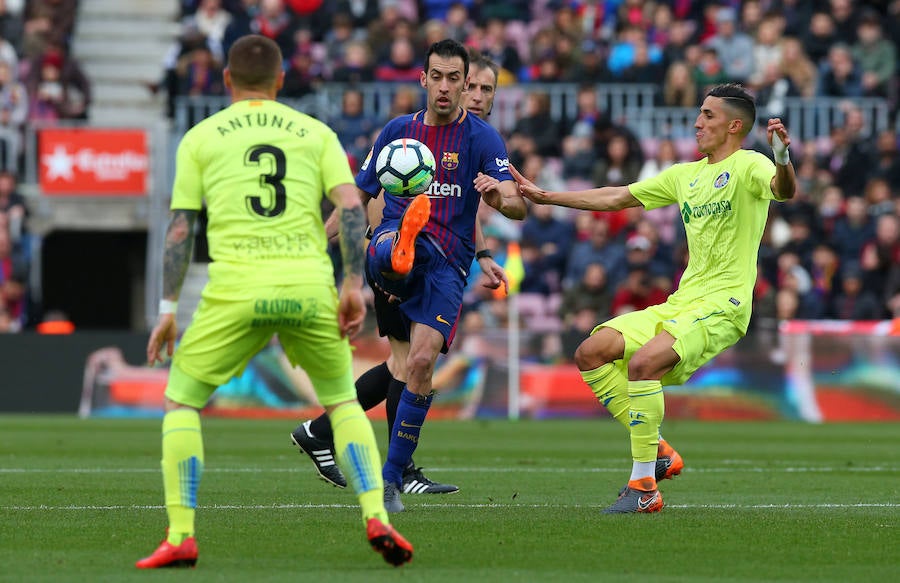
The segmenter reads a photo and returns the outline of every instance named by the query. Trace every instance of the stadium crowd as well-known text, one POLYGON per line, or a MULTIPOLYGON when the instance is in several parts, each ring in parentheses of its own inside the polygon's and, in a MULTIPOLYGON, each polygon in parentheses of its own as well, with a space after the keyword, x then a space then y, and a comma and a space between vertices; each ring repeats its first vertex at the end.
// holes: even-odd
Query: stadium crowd
MULTIPOLYGON (((655 106, 697 107, 709 86, 726 81, 742 82, 756 94, 760 119, 782 114, 784 98, 846 97, 843 122, 821 139, 791 146, 800 186, 796 202, 773 206, 759 260, 755 321, 801 318, 875 319, 900 316, 900 156, 896 131, 873 132, 853 98, 882 98, 889 108, 889 129, 897 126, 900 0, 713 0, 509 0, 501 3, 472 0, 179 0, 182 30, 152 91, 166 90, 170 116, 178 95, 223 95, 221 71, 228 48, 241 34, 260 33, 277 41, 286 57, 285 98, 309 96, 328 83, 396 82, 390 116, 420 109, 421 91, 408 85, 417 81, 425 48, 439 38, 452 37, 488 56, 500 66, 499 94, 513 84, 527 91, 514 127, 505 135, 513 164, 541 185, 563 189, 592 184, 626 184, 697 155, 680 135, 641 140, 625 119, 613 119, 598 107, 597 87, 605 84, 658 83, 655 106), (577 111, 561 118, 551 115, 547 93, 527 88, 530 83, 578 84, 577 111)), ((520 302, 529 327, 556 333, 564 346, 575 345, 600 320, 659 301, 676 286, 687 255, 678 208, 597 213, 537 207, 520 226, 485 212, 487 242, 502 261, 508 242, 520 242, 525 271, 520 302)), ((90 85, 67 53, 76 0, 0 1, 0 93, 4 100, 3 129, 37 119, 82 117, 90 101, 90 85), (48 109, 41 90, 49 77, 65 88, 65 101, 48 109), (28 109, 24 117, 6 104, 27 93, 28 109), (5 62, 21 81, 3 83, 5 62)), ((365 110, 362 91, 345 91, 340 114, 329 120, 353 160, 364 159, 377 132, 386 121, 365 110)), ((463 311, 479 311, 487 326, 503 323, 505 302, 471 284, 463 311)))

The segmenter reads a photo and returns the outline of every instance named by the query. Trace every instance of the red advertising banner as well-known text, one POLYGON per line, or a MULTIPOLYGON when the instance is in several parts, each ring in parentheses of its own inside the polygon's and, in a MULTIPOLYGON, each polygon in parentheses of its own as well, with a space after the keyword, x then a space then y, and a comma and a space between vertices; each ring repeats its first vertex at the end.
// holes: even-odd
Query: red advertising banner
POLYGON ((124 129, 67 128, 47 128, 38 130, 39 182, 42 192, 47 195, 71 195, 138 196, 147 194, 147 181, 149 170, 147 135, 144 130, 124 129))

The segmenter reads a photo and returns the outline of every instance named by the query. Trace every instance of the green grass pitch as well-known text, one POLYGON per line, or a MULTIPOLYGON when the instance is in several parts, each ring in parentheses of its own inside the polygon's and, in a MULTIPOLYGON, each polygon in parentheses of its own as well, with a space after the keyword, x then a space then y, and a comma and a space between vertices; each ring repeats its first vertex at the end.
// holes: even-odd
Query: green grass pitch
MULTIPOLYGON (((0 426, 0 580, 61 582, 198 581, 528 582, 533 581, 892 581, 900 566, 900 424, 701 423, 669 420, 663 433, 686 459, 685 473, 660 485, 668 508, 656 515, 605 516, 600 513, 627 479, 630 467, 627 436, 612 420, 430 422, 416 459, 430 477, 462 486, 458 495, 404 496, 407 512, 393 516, 393 522, 417 549, 413 563, 395 570, 368 547, 353 494, 316 480, 311 464, 289 444, 294 422, 204 419, 206 458, 197 522, 200 557, 196 570, 138 571, 132 564, 161 541, 166 522, 159 465, 160 420, 81 420, 64 416, 2 416, 0 426)), ((383 422, 374 423, 383 450, 386 430, 383 422)))

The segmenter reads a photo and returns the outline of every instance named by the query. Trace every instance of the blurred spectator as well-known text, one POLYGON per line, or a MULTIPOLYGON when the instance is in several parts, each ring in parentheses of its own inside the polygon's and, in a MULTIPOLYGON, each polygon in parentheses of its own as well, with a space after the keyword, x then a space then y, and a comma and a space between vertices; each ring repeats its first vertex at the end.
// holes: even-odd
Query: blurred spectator
POLYGON ((544 264, 548 274, 551 291, 559 291, 566 271, 566 263, 574 242, 574 226, 571 221, 558 218, 555 214, 561 210, 551 205, 541 205, 535 204, 530 207, 529 212, 522 225, 521 236, 523 244, 529 242, 537 247, 544 259, 544 264))
POLYGON ((814 13, 809 23, 806 33, 803 37, 803 44, 805 52, 814 63, 820 63, 824 61, 828 54, 830 49, 835 43, 837 39, 835 31, 835 25, 831 15, 824 11, 820 11, 814 13))
MULTIPOLYGON (((625 71, 634 64, 636 55, 639 45, 646 47, 645 33, 641 27, 631 24, 624 24, 615 42, 610 49, 607 65, 614 78, 620 79, 625 71)), ((652 45, 646 48, 647 54, 646 62, 657 64, 662 62, 662 53, 660 49, 652 45)))
POLYGON ((608 281, 615 282, 620 281, 626 274, 624 246, 610 239, 608 223, 596 219, 591 225, 588 239, 575 243, 572 248, 567 261, 566 275, 562 286, 567 287, 573 285, 582 279, 587 268, 592 263, 600 263, 606 268, 608 281))
POLYGON ((834 242, 834 232, 837 224, 843 211, 844 203, 844 199, 843 194, 839 187, 830 184, 823 189, 821 199, 816 208, 817 214, 815 219, 826 242, 834 242))
POLYGON ((388 117, 390 119, 402 115, 413 113, 420 108, 420 93, 416 88, 408 87, 400 87, 394 94, 392 99, 390 111, 388 117))
POLYGON ((753 69, 748 79, 748 83, 752 86, 761 86, 771 67, 779 69, 782 62, 782 51, 780 23, 780 19, 772 15, 763 19, 759 24, 755 37, 753 48, 753 69))
POLYGON ((898 152, 898 138, 896 133, 892 129, 888 129, 878 134, 876 145, 876 161, 874 171, 874 175, 886 180, 891 190, 895 192, 900 192, 900 152, 898 152))
POLYGON ((797 318, 800 303, 799 296, 795 290, 783 288, 777 291, 775 297, 776 316, 779 321, 789 321, 797 318))
POLYGON ((815 244, 815 240, 813 236, 813 229, 811 217, 804 213, 797 213, 791 216, 789 223, 790 227, 790 237, 787 243, 783 246, 782 251, 789 252, 795 254, 799 259, 800 263, 805 269, 809 269, 812 263, 812 255, 815 244))
POLYGON ((699 59, 693 71, 694 80, 700 95, 705 95, 712 87, 729 81, 730 77, 725 72, 719 55, 715 48, 711 47, 704 47, 701 52, 699 59))
POLYGON ((853 262, 845 266, 841 272, 840 285, 840 290, 836 293, 832 303, 831 316, 839 319, 862 320, 873 320, 883 318, 884 312, 875 294, 864 289, 862 285, 862 272, 858 263, 853 262))
POLYGON ((177 82, 177 95, 196 96, 224 95, 224 87, 221 66, 215 59, 209 47, 204 45, 194 49, 180 59, 175 71, 177 82))
POLYGON ((196 11, 183 19, 183 26, 194 27, 208 39, 209 45, 216 59, 221 62, 225 61, 226 55, 223 49, 223 43, 226 29, 231 22, 232 16, 222 5, 222 0, 201 0, 196 11))
POLYGON ((587 40, 582 42, 580 49, 580 57, 569 67, 563 73, 562 79, 567 82, 586 84, 592 84, 611 81, 611 76, 602 53, 602 47, 592 40, 587 40))
POLYGON ((657 57, 655 62, 651 59, 650 48, 646 42, 642 40, 634 44, 634 56, 632 64, 622 71, 621 76, 621 81, 627 83, 643 83, 650 84, 657 83, 663 76, 664 70, 661 64, 661 58, 657 57))
POLYGON ((895 89, 892 85, 896 83, 897 67, 896 52, 897 48, 895 43, 883 36, 881 20, 877 13, 869 11, 860 19, 858 27, 858 41, 852 46, 852 55, 854 59, 860 66, 862 73, 861 79, 863 94, 867 96, 887 97, 892 95, 895 89))
MULTIPOLYGON (((752 38, 757 38, 761 26, 764 19, 763 10, 759 0, 743 0, 739 5, 738 28, 752 38)), ((776 13, 771 13, 768 17, 774 17, 776 13)))
POLYGON ((851 196, 846 198, 844 216, 839 218, 835 225, 832 241, 837 249, 842 264, 847 264, 859 261, 862 255, 862 250, 866 243, 874 237, 874 220, 869 216, 865 200, 860 196, 851 196))
POLYGON ((28 255, 28 249, 21 248, 26 244, 28 229, 27 221, 29 212, 23 196, 17 191, 16 176, 12 171, 0 171, 0 218, 0 222, 8 232, 14 253, 18 251, 27 261, 28 255))
POLYGON ((327 3, 333 6, 333 14, 343 14, 350 18, 354 30, 360 33, 364 32, 368 23, 376 20, 379 16, 379 0, 339 0, 327 3))
POLYGON ((592 142, 591 135, 580 132, 570 134, 564 137, 562 143, 562 174, 565 180, 567 190, 577 190, 581 187, 590 188, 593 184, 591 180, 596 157, 592 142))
POLYGON ((812 281, 812 288, 811 292, 819 305, 821 310, 817 317, 832 318, 831 308, 839 283, 839 261, 836 252, 826 243, 817 243, 813 249, 810 274, 812 281))
POLYGON ((283 55, 289 55, 293 53, 294 45, 293 35, 296 28, 293 16, 286 6, 284 0, 260 0, 258 11, 249 22, 250 32, 262 35, 276 42, 279 46, 283 55))
POLYGON ((388 60, 377 66, 374 73, 376 81, 405 82, 413 83, 418 82, 424 65, 418 60, 416 48, 410 40, 405 38, 397 38, 391 43, 388 60))
POLYGON ((665 79, 662 90, 662 105, 672 107, 696 107, 699 103, 697 88, 691 69, 687 63, 679 60, 671 63, 665 74, 665 79))
POLYGON ((515 47, 507 40, 505 20, 497 18, 489 18, 486 22, 484 29, 484 34, 480 44, 476 48, 480 50, 484 56, 496 63, 502 69, 497 81, 501 86, 517 79, 522 68, 521 58, 515 47))
POLYGON ((525 294, 536 294, 542 296, 547 296, 553 291, 551 288, 551 282, 552 275, 547 268, 546 258, 542 254, 540 248, 533 242, 527 239, 523 239, 520 246, 524 275, 520 283, 519 292, 525 294))
POLYGON ((583 309, 591 309, 600 319, 594 323, 607 320, 611 316, 612 292, 606 269, 602 263, 590 263, 586 267, 582 278, 577 282, 563 291, 559 316, 564 323, 570 323, 572 319, 571 315, 583 309))
POLYGON ((666 301, 667 292, 655 287, 646 267, 636 266, 628 272, 627 277, 614 294, 611 307, 611 315, 615 317, 627 313, 644 309, 650 306, 660 304, 666 301))
POLYGON ((51 43, 41 55, 31 60, 25 80, 25 84, 32 101, 30 108, 29 119, 36 120, 77 119, 87 119, 88 109, 92 99, 91 85, 77 60, 68 55, 62 45, 51 43))
MULTIPOLYGON (((22 151, 22 131, 28 116, 29 97, 25 86, 16 79, 14 72, 7 62, 0 60, 0 151, 0 164, 3 170, 13 171, 18 168, 18 161, 22 151)), ((2 199, 0 197, 0 210, 3 210, 2 199)))
POLYGON ((792 36, 798 36, 809 28, 813 13, 814 7, 816 3, 809 0, 781 0, 779 9, 785 22, 784 30, 784 34, 792 36))
POLYGON ((77 11, 77 0, 33 0, 27 3, 22 44, 22 53, 29 58, 42 54, 50 43, 64 47, 68 47, 77 11))
POLYGON ((555 157, 561 155, 560 144, 563 134, 558 122, 552 116, 550 110, 550 98, 547 93, 540 91, 534 91, 527 94, 524 103, 524 108, 514 127, 513 132, 524 134, 530 136, 534 139, 538 153, 546 157, 555 157))
MULTIPOLYGON (((0 38, 7 44, 17 53, 22 53, 22 43, 24 23, 21 9, 21 5, 25 2, 19 1, 20 8, 18 12, 10 8, 10 3, 5 0, 0 0, 0 38)), ((2 49, 0 49, 0 58, 7 58, 2 49)))
POLYGON ((341 111, 339 116, 330 120, 329 124, 336 133, 343 147, 358 159, 364 158, 370 147, 369 136, 380 127, 379 120, 367 113, 363 104, 363 94, 357 89, 349 89, 343 93, 341 111))
POLYGON ((375 77, 374 69, 371 52, 367 44, 361 41, 353 41, 347 43, 344 47, 344 53, 341 63, 332 71, 331 80, 336 82, 349 83, 360 83, 373 81, 375 77))
POLYGON ((663 54, 663 62, 668 66, 677 61, 687 61, 688 47, 696 47, 695 28, 693 22, 685 20, 677 20, 672 23, 668 33, 668 44, 662 48, 663 54))
POLYGON ((17 49, 15 47, 4 35, 0 34, 0 62, 6 63, 12 71, 18 73, 19 67, 19 61, 17 49))
POLYGON ((900 218, 893 214, 885 214, 877 218, 875 230, 875 237, 863 247, 860 264, 863 272, 863 280, 865 289, 870 290, 881 296, 887 287, 889 273, 892 267, 900 263, 900 218))
POLYGON ((895 204, 891 196, 891 190, 886 180, 880 177, 876 176, 869 179, 866 184, 864 191, 864 195, 868 206, 868 211, 870 215, 876 218, 882 215, 889 214, 893 214, 895 210, 895 204))
POLYGON ((625 185, 636 181, 642 165, 641 156, 631 150, 631 145, 626 135, 614 134, 607 143, 605 152, 601 153, 601 157, 595 162, 593 172, 593 183, 603 185, 625 185))
POLYGON ((230 11, 232 18, 230 22, 226 27, 223 34, 222 43, 222 49, 223 53, 226 57, 231 46, 236 40, 242 36, 253 33, 252 24, 254 20, 259 13, 260 7, 260 0, 240 0, 237 7, 234 10, 230 11))
POLYGON ((849 46, 842 44, 835 44, 829 49, 827 60, 822 66, 818 94, 827 97, 859 97, 863 96, 862 77, 862 72, 853 58, 849 46))
POLYGON ((716 33, 706 41, 705 45, 715 49, 720 61, 724 65, 723 69, 728 81, 743 82, 749 79, 754 70, 754 44, 752 38, 737 29, 737 16, 733 8, 726 6, 718 8, 715 16, 716 28, 716 33))
POLYGON ((0 306, 6 317, 10 319, 9 331, 19 331, 24 322, 25 294, 25 283, 27 279, 27 270, 22 259, 14 253, 9 231, 4 217, 0 222, 0 306))
POLYGON ((473 26, 467 5, 461 2, 453 2, 448 8, 445 21, 447 37, 454 39, 461 43, 466 43, 472 30, 473 26))
POLYGON ((849 46, 854 44, 857 39, 857 32, 858 12, 854 10, 854 0, 830 0, 830 13, 834 21, 835 29, 835 41, 849 46))
POLYGON ((779 65, 782 74, 791 81, 801 96, 808 98, 814 96, 818 87, 818 68, 806 54, 800 41, 794 37, 786 37, 781 40, 781 59, 779 65))
POLYGON ((471 419, 476 416, 483 395, 485 379, 490 361, 490 347, 484 335, 485 325, 483 315, 476 311, 469 311, 462 316, 457 343, 459 349, 440 359, 434 373, 432 384, 436 391, 440 391, 442 401, 461 401, 462 405, 457 416, 460 419, 471 419))
POLYGON ((793 83, 790 77, 785 74, 778 62, 774 63, 767 63, 761 77, 758 81, 756 95, 757 117, 762 123, 769 118, 778 117, 788 125, 791 121, 788 117, 786 98, 799 96, 799 92, 793 83))
POLYGON ((313 53, 314 49, 309 31, 301 28, 296 34, 296 47, 290 58, 289 64, 285 72, 284 85, 281 92, 284 97, 299 98, 316 91, 322 81, 322 75, 321 66, 315 61, 313 53))

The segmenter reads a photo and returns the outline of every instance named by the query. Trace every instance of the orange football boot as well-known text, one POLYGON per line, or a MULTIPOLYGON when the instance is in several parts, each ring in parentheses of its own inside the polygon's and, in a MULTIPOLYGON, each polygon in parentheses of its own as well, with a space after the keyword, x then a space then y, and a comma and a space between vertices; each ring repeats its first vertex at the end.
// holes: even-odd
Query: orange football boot
POLYGON ((663 438, 659 440, 655 474, 656 480, 671 479, 680 474, 684 467, 684 461, 678 452, 667 443, 663 438))
POLYGON ((370 518, 367 523, 367 537, 373 549, 383 555, 385 561, 395 566, 400 566, 412 560, 413 546, 389 524, 385 524, 377 518, 370 518))
POLYGON ((402 215, 396 241, 393 246, 391 256, 391 264, 393 272, 399 275, 405 276, 411 271, 415 257, 415 245, 417 237, 430 218, 431 202, 427 195, 421 194, 413 199, 402 215))
POLYGON ((188 537, 182 541, 181 545, 176 546, 171 544, 165 539, 154 552, 149 556, 139 560, 135 564, 137 568, 146 569, 174 567, 194 567, 198 558, 198 549, 195 537, 188 537))

